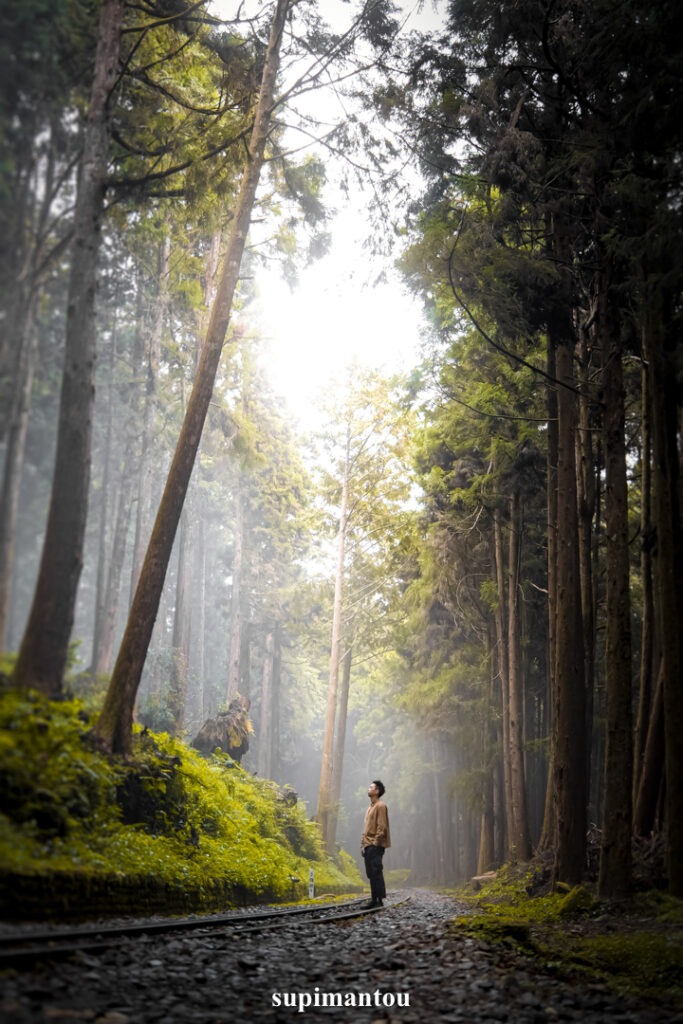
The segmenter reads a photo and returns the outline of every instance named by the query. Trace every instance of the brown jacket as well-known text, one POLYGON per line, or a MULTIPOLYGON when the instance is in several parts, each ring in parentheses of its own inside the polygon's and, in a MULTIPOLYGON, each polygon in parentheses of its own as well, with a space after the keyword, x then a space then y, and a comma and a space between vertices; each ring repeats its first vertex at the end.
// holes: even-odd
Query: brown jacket
POLYGON ((387 806, 380 799, 366 809, 361 840, 361 847, 364 848, 369 845, 380 846, 386 848, 390 847, 390 831, 387 806))

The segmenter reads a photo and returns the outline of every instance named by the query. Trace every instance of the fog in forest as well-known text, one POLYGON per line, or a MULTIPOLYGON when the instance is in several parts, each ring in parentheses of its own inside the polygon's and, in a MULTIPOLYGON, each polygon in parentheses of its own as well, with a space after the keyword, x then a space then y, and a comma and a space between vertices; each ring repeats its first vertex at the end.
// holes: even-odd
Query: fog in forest
POLYGON ((135 726, 173 735, 209 755, 219 746, 246 770, 304 802, 330 854, 342 847, 356 858, 369 781, 383 779, 391 821, 393 881, 453 883, 538 853, 555 878, 574 885, 591 871, 606 896, 630 891, 637 852, 650 842, 660 877, 683 894, 681 635, 683 560, 681 516, 681 127, 675 13, 634 3, 627 31, 616 37, 610 5, 559 5, 559 14, 480 2, 200 4, 149 24, 115 1, 79 12, 60 2, 54 33, 12 1, 0 134, 0 167, 9 170, 0 193, 0 413, 0 639, 3 683, 57 698, 73 692, 97 715, 94 733, 106 754, 128 756, 135 726))

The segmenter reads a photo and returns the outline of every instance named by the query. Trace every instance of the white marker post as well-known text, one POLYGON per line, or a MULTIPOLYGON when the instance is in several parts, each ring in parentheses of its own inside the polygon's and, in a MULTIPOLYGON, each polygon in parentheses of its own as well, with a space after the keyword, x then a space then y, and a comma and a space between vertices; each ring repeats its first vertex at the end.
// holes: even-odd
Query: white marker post
POLYGON ((314 870, 311 868, 309 871, 309 898, 313 899, 314 895, 314 870))

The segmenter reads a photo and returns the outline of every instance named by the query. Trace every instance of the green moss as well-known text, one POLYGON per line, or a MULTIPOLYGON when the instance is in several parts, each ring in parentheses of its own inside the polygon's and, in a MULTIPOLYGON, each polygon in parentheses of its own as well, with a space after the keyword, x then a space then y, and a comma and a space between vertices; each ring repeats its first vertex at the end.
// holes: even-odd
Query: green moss
POLYGON ((582 886, 575 886, 564 896, 560 900, 557 910, 558 917, 563 918, 581 916, 593 914, 599 906, 598 902, 595 898, 587 889, 582 886))
POLYGON ((521 944, 527 953, 533 953, 554 970, 568 974, 579 973, 608 984, 620 992, 683 1006, 683 902, 659 891, 638 894, 633 901, 618 908, 603 907, 586 887, 558 885, 553 893, 538 896, 538 878, 533 866, 504 868, 474 892, 467 886, 454 894, 473 909, 471 915, 458 917, 452 924, 453 931, 489 943, 521 944))
POLYGON ((646 997, 664 998, 683 1006, 683 946, 680 932, 674 935, 656 934, 645 931, 635 931, 630 933, 587 936, 577 941, 569 954, 572 962, 585 967, 607 979, 621 992, 646 997))
POLYGON ((0 698, 0 875, 15 882, 5 890, 15 915, 30 914, 30 889, 16 884, 17 878, 33 878, 38 892, 49 877, 56 883, 56 904, 74 906, 104 879, 129 902, 137 890, 147 907, 159 895, 160 902, 185 909, 214 906, 218 903, 289 899, 298 886, 291 879, 301 878, 297 895, 307 892, 309 866, 316 871, 316 888, 346 892, 363 884, 351 859, 338 865, 325 856, 318 827, 307 819, 305 807, 284 797, 275 783, 253 778, 224 754, 207 759, 167 735, 138 731, 131 756, 124 760, 104 756, 93 739, 92 722, 78 701, 50 702, 37 695, 6 692, 0 698), (12 894, 21 890, 23 905, 12 894))
POLYGON ((492 943, 497 943, 510 941, 526 945, 530 943, 530 929, 529 924, 514 917, 494 916, 459 916, 450 924, 450 929, 460 934, 464 933, 480 941, 492 943))

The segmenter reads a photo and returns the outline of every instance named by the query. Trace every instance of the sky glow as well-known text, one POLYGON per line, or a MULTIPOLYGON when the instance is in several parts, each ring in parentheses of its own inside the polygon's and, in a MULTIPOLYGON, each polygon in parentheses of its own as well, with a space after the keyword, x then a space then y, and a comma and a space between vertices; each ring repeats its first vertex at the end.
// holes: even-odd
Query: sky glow
MULTIPOLYGON (((322 199, 338 212, 329 227, 332 242, 329 254, 301 272, 295 290, 290 289, 277 269, 265 268, 256 272, 257 299, 245 311, 248 325, 260 335, 265 345, 264 363, 275 393, 284 398, 291 413, 303 429, 315 429, 320 419, 315 402, 342 387, 354 365, 391 374, 408 370, 417 363, 422 320, 420 304, 402 288, 390 258, 371 257, 365 245, 370 228, 367 204, 372 190, 353 189, 345 196, 338 188, 337 158, 318 148, 326 165, 329 184, 322 199)), ((353 100, 328 86, 294 99, 293 105, 326 125, 342 122, 353 109, 353 100)), ((443 24, 443 0, 405 0, 396 4, 402 15, 403 31, 439 29, 443 24)), ((337 33, 347 30, 361 5, 340 0, 319 0, 318 11, 337 33)), ((214 9, 222 16, 234 15, 237 5, 231 0, 214 0, 214 9)), ((290 147, 309 146, 308 152, 316 151, 315 143, 294 131, 290 147)), ((268 10, 262 2, 239 6, 248 13, 268 10)), ((285 59, 284 78, 301 74, 302 68, 297 65, 287 68, 285 59)), ((290 125, 298 119, 288 115, 286 119, 290 125)))
POLYGON ((354 365, 382 370, 389 374, 409 369, 417 362, 421 315, 419 303, 404 293, 397 282, 373 283, 377 268, 371 269, 360 242, 340 237, 331 253, 303 273, 298 287, 293 291, 272 271, 258 278, 260 297, 249 311, 250 318, 255 317, 265 344, 265 363, 274 391, 285 399, 289 409, 304 427, 311 427, 316 419, 316 401, 343 385, 354 365), (350 249, 352 258, 345 257, 350 249))

